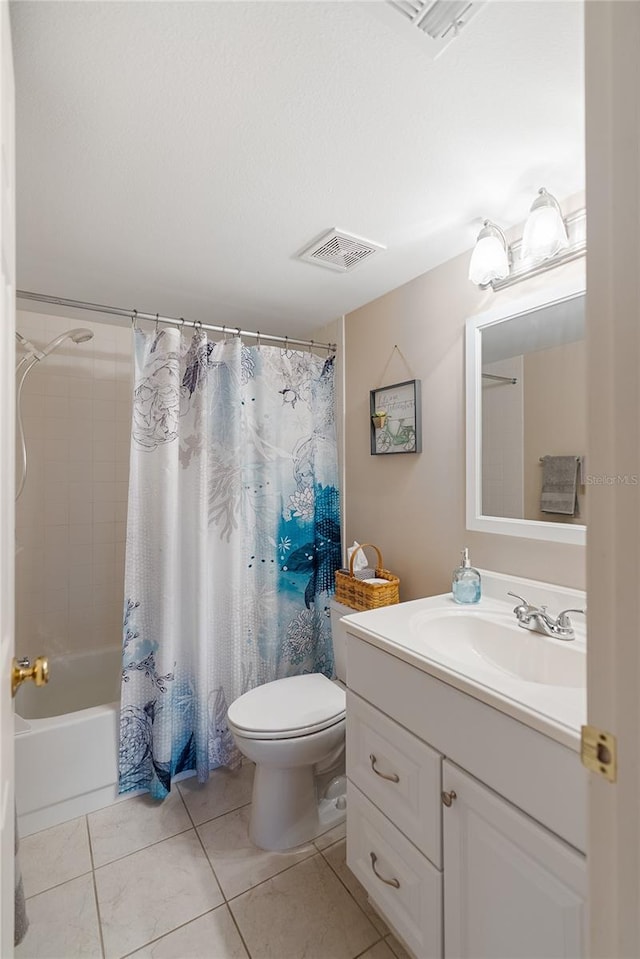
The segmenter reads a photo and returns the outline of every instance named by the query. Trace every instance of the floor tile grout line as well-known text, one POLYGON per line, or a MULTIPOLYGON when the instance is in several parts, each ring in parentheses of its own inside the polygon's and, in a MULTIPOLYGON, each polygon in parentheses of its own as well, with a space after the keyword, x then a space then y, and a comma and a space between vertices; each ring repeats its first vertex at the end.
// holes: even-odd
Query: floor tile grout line
POLYGON ((25 901, 27 902, 53 890, 61 887, 80 878, 83 878, 91 874, 93 870, 91 869, 57 883, 29 896, 25 896, 25 901))
MULTIPOLYGON (((365 949, 353 959, 357 959, 380 942, 390 933, 382 934, 369 918, 346 885, 344 884, 331 865, 325 858, 319 850, 287 867, 280 872, 263 880, 239 894, 226 901, 228 907, 244 942, 241 931, 232 908, 232 904, 241 897, 289 871, 297 866, 307 862, 314 858, 319 857, 341 884, 378 937, 374 942, 369 944, 365 949)), ((252 959, 251 954, 245 943, 250 959, 252 959)), ((389 949, 396 959, 395 954, 389 945, 389 949)))
MULTIPOLYGON (((358 901, 353 893, 346 884, 338 872, 327 858, 321 853, 322 857, 331 870, 358 907, 368 921, 377 933, 383 938, 385 934, 380 932, 377 926, 367 914, 364 909, 358 901)), ((383 922, 385 921, 380 917, 383 922)))
MULTIPOLYGON (((395 938, 391 932, 386 936, 385 935, 384 940, 393 955, 395 959, 399 959, 399 955, 393 947, 392 943, 386 941, 390 938, 395 938)), ((401 945, 400 943, 397 944, 401 945)))
MULTIPOLYGON (((369 946, 356 955, 353 959, 362 959, 362 957, 366 955, 368 951, 376 947, 380 942, 384 942, 384 936, 380 936, 380 938, 369 946)), ((387 947, 394 956, 393 952, 389 946, 387 947)))
POLYGON ((98 895, 92 841, 88 815, 84 815, 90 855, 92 882, 94 893, 101 951, 103 959, 106 957, 106 953, 103 933, 101 913, 98 895))
POLYGON ((316 851, 311 851, 309 854, 286 866, 281 870, 277 872, 229 898, 225 898, 225 901, 230 904, 242 896, 254 890, 273 879, 282 875, 288 871, 303 863, 308 861, 316 856, 322 855, 316 851))
POLYGON ((191 826, 186 827, 177 832, 154 841, 108 861, 94 866, 96 872, 132 856, 142 852, 152 847, 181 835, 184 835, 195 828, 191 826))
POLYGON ((199 833, 197 827, 194 826, 194 832, 197 838, 206 860, 211 870, 214 879, 224 903, 226 904, 227 900, 220 881, 217 876, 216 872, 199 833))
POLYGON ((338 839, 326 845, 321 848, 317 846, 316 840, 313 840, 313 845, 315 846, 319 853, 323 854, 323 852, 331 848, 341 842, 346 841, 346 836, 343 836, 338 839))
POLYGON ((237 921, 230 907, 225 893, 219 880, 212 862, 208 854, 198 830, 194 824, 194 829, 206 858, 210 866, 213 875, 224 901, 223 904, 227 910, 237 930, 239 936, 249 959, 251 959, 251 954, 246 943, 237 921))
POLYGON ((245 949, 248 957, 252 959, 251 953, 248 946, 238 922, 228 902, 225 902, 225 905, 229 913, 240 938, 245 949))
MULTIPOLYGON (((207 852, 199 832, 200 828, 233 813, 249 807, 251 803, 243 803, 196 824, 182 792, 177 788, 181 802, 191 826, 141 847, 97 866, 93 846, 90 819, 89 814, 78 818, 84 818, 91 864, 90 870, 73 877, 34 894, 33 898, 67 883, 91 874, 96 910, 101 952, 103 959, 106 955, 102 920, 97 887, 97 871, 168 840, 184 835, 193 830, 202 849, 222 898, 222 902, 197 916, 192 917, 152 940, 137 947, 121 958, 124 959, 139 950, 160 940, 221 907, 225 906, 239 937, 247 956, 251 959, 251 953, 231 905, 235 900, 303 863, 319 857, 334 875, 378 937, 359 957, 382 940, 385 934, 380 932, 325 855, 345 838, 341 837, 319 849, 314 839, 310 841, 304 855, 257 883, 228 898, 221 886, 214 865, 207 852)), ((315 839, 321 839, 321 834, 315 839)))
POLYGON ((227 908, 226 903, 222 903, 186 921, 181 923, 172 929, 160 935, 137 946, 129 952, 118 957, 118 959, 127 959, 139 951, 153 945, 177 931, 187 926, 193 922, 197 921, 221 908, 227 908))
POLYGON ((247 802, 241 804, 230 809, 225 810, 225 812, 217 814, 209 819, 203 821, 196 824, 186 804, 185 805, 195 828, 206 825, 211 822, 216 821, 224 816, 237 811, 251 805, 251 799, 247 802))

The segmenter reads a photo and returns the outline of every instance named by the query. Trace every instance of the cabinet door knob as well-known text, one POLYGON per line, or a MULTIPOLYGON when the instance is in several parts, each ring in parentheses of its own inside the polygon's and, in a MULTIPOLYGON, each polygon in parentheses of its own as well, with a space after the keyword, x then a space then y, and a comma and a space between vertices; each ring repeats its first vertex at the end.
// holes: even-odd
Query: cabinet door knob
POLYGON ((376 867, 377 857, 374 852, 370 852, 371 863, 373 872, 380 881, 397 889, 400 888, 400 883, 398 879, 394 878, 388 879, 383 877, 378 871, 376 867))
POLYGON ((441 794, 442 801, 445 806, 450 807, 455 799, 457 798, 457 793, 453 790, 448 792, 444 791, 441 794))
POLYGON ((377 758, 374 754, 370 754, 371 767, 375 774, 381 778, 394 783, 398 783, 400 781, 400 777, 395 773, 388 774, 379 771, 376 767, 377 758))

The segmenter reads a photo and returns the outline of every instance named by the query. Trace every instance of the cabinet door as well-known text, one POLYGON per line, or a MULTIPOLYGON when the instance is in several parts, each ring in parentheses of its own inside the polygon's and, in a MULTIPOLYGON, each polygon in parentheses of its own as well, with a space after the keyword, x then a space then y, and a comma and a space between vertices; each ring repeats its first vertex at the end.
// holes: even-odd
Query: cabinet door
POLYGON ((454 792, 455 796, 443 814, 444 848, 445 955, 449 959, 575 959, 585 954, 586 861, 584 857, 526 815, 447 761, 443 765, 444 794, 454 792))

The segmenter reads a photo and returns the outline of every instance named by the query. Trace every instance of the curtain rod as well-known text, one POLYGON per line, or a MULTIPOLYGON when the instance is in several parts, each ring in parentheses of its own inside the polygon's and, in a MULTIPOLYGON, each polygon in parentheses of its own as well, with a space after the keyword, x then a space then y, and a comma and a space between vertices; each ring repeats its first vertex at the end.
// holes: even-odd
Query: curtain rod
POLYGON ((306 340, 285 336, 278 336, 243 330, 239 327, 230 327, 213 325, 187 319, 168 317, 138 311, 134 309, 126 309, 32 292, 18 290, 15 295, 19 299, 28 300, 61 306, 113 315, 129 317, 134 325, 136 320, 147 320, 161 324, 195 328, 237 336, 247 336, 255 339, 275 342, 291 345, 322 349, 335 353, 337 349, 337 344, 316 342, 312 340, 306 340))
POLYGON ((512 385, 517 385, 517 378, 494 374, 491 374, 482 372, 482 378, 490 379, 496 381, 500 381, 508 383, 512 385))

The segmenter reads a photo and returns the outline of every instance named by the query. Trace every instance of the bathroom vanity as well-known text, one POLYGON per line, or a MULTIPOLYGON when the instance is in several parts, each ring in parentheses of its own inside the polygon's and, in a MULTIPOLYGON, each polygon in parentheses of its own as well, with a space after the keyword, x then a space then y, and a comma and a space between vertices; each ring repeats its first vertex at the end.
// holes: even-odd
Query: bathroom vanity
POLYGON ((347 617, 347 768, 348 782, 347 861, 379 911, 417 959, 437 957, 510 957, 578 957, 584 955, 586 882, 586 774, 579 757, 580 728, 586 713, 584 624, 576 621, 576 640, 565 642, 518 627, 508 590, 553 610, 585 606, 583 593, 483 571, 483 600, 475 607, 457 606, 448 594, 347 617))

